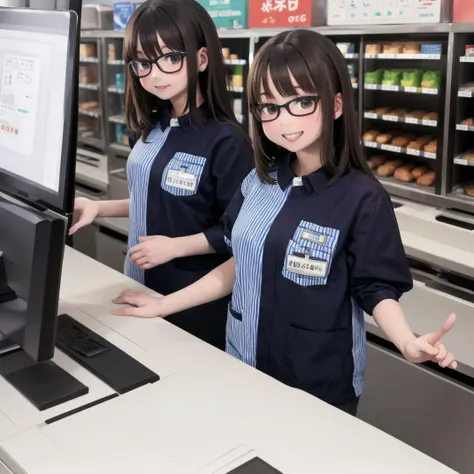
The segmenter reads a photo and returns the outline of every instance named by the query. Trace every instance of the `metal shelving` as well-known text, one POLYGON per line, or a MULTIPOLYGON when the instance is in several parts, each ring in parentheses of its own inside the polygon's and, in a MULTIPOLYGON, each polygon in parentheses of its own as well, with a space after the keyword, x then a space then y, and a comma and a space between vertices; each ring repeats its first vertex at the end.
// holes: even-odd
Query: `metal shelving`
MULTIPOLYGON (((462 85, 474 80, 474 58, 465 53, 465 44, 474 44, 474 24, 439 24, 330 27, 310 28, 327 36, 336 43, 345 42, 353 43, 354 50, 344 54, 350 68, 356 70, 353 84, 362 132, 379 127, 383 131, 395 130, 416 135, 429 135, 437 138, 436 153, 385 143, 365 143, 369 157, 382 152, 391 158, 402 158, 407 162, 413 160, 433 167, 436 173, 436 182, 430 187, 397 181, 392 177, 380 177, 381 181, 391 194, 436 206, 454 208, 474 213, 474 199, 463 192, 463 183, 474 179, 474 161, 462 157, 474 140, 474 124, 463 123, 473 108, 474 90, 463 90, 462 85), (405 86, 396 84, 364 84, 364 73, 377 67, 383 69, 400 67, 405 69, 442 70, 442 81, 440 87, 405 86), (442 51, 427 54, 422 52, 366 53, 365 45, 372 43, 435 43, 444 45, 442 51), (382 105, 398 108, 405 106, 409 112, 419 108, 437 114, 436 118, 408 117, 373 112, 382 105)), ((124 131, 124 81, 116 76, 124 71, 125 64, 122 58, 123 31, 82 31, 82 41, 96 41, 98 45, 98 62, 101 73, 101 81, 98 90, 82 90, 88 93, 97 93, 101 98, 101 111, 88 111, 88 118, 101 122, 104 132, 103 141, 90 139, 87 144, 103 145, 112 157, 127 157, 129 149, 125 141, 121 139, 120 130, 124 131), (108 45, 115 45, 115 54, 110 57, 108 45)), ((250 129, 250 118, 246 107, 245 86, 249 67, 257 50, 268 39, 284 29, 255 29, 251 30, 225 30, 219 32, 223 45, 238 54, 239 59, 225 61, 231 75, 234 67, 244 68, 243 86, 230 85, 229 92, 234 100, 242 100, 242 110, 236 110, 237 119, 250 129)), ((93 58, 84 61, 84 65, 94 66, 95 62, 93 58)))

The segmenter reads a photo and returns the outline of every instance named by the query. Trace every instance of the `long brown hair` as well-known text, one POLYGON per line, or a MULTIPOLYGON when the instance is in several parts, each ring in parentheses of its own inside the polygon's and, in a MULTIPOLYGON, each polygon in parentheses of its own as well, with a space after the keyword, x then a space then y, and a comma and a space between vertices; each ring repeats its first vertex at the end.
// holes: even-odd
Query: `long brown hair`
MULTIPOLYGON (((356 170, 373 177, 368 167, 361 141, 353 95, 353 89, 346 62, 340 51, 332 41, 318 33, 307 30, 295 30, 280 33, 269 40, 258 52, 249 72, 248 91, 250 110, 259 105, 262 91, 268 97, 272 97, 269 86, 268 73, 279 94, 285 97, 289 97, 298 95, 290 76, 290 72, 300 87, 307 93, 319 95, 322 115, 321 160, 331 176, 332 183, 349 170, 356 170), (334 99, 339 92, 343 98, 343 113, 338 119, 334 120, 334 99)), ((283 155, 289 153, 269 140, 265 135, 261 123, 255 118, 252 125, 256 168, 261 179, 269 183, 275 182, 268 175, 278 167, 279 161, 283 155)))
MULTIPOLYGON (((166 45, 173 50, 186 53, 186 58, 188 81, 188 95, 186 107, 189 111, 190 121, 199 125, 203 122, 196 104, 196 91, 198 83, 213 117, 218 121, 232 123, 239 126, 232 109, 229 91, 227 70, 223 58, 221 45, 215 25, 206 10, 194 0, 149 0, 137 9, 127 25, 124 44, 124 58, 126 63, 137 59, 137 44, 140 43, 147 58, 151 60, 162 54, 157 39, 158 33, 166 45), (197 73, 196 52, 203 47, 207 48, 208 66, 204 72, 197 73)), ((129 129, 137 135, 146 138, 158 121, 165 108, 169 107, 168 101, 161 101, 143 88, 138 80, 127 67, 126 94, 126 118, 129 129)))

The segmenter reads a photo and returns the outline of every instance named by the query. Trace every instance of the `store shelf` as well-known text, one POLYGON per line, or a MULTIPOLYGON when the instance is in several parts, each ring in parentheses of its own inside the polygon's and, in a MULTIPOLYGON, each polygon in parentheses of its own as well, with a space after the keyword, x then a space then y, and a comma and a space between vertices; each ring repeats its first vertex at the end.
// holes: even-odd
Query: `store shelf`
POLYGON ((125 66, 125 61, 123 60, 108 60, 107 63, 108 65, 113 66, 125 66))
POLYGON ((384 186, 389 192, 398 191, 404 190, 412 193, 416 193, 428 195, 434 195, 435 191, 434 186, 423 186, 416 184, 416 181, 409 182, 405 182, 399 181, 392 177, 384 177, 378 176, 375 172, 375 175, 377 178, 384 186))
POLYGON ((473 132, 474 132, 474 126, 463 125, 461 124, 457 124, 456 126, 456 130, 460 131, 473 132))
POLYGON ((109 148, 113 153, 118 155, 121 156, 128 157, 131 151, 129 147, 117 143, 114 143, 110 144, 109 148))
POLYGON ((80 115, 87 116, 94 118, 98 118, 97 119, 101 117, 101 114, 99 110, 83 110, 79 109, 78 112, 80 115))
POLYGON ((388 85, 372 84, 365 84, 364 87, 367 90, 383 91, 398 92, 418 94, 433 95, 438 95, 440 91, 439 89, 428 88, 414 87, 408 87, 388 85))
POLYGON ((88 90, 92 90, 96 91, 99 90, 99 85, 97 84, 91 84, 79 83, 79 88, 81 89, 88 90))
POLYGON ((109 122, 120 124, 125 124, 125 117, 122 115, 115 115, 108 118, 109 122))
POLYGON ((364 57, 366 59, 380 59, 413 60, 440 60, 443 56, 440 54, 365 54, 364 57))
POLYGON ((464 56, 460 57, 460 62, 463 63, 474 63, 474 56, 464 56))
POLYGON ((109 86, 107 90, 108 90, 109 93, 124 94, 125 94, 125 90, 121 88, 119 88, 115 86, 109 86))
POLYGON ((458 157, 454 158, 454 163, 458 165, 473 167, 474 167, 474 161, 470 160, 463 159, 461 154, 458 157))
POLYGON ((84 58, 80 58, 80 63, 87 63, 94 64, 98 64, 99 60, 97 57, 82 57, 84 58))
POLYGON ((381 144, 374 142, 364 141, 364 146, 368 148, 379 149, 385 151, 409 156, 413 156, 427 159, 431 159, 436 160, 436 153, 425 152, 423 151, 405 148, 388 144, 381 144))
POLYGON ((438 122, 433 120, 424 120, 413 118, 409 118, 394 116, 389 114, 379 115, 374 113, 368 112, 364 112, 364 118, 368 119, 384 121, 389 122, 404 123, 417 125, 431 127, 438 127, 438 122))
POLYGON ((469 91, 459 90, 458 93, 458 97, 465 98, 473 98, 474 96, 474 91, 469 91))
POLYGON ((79 135, 78 138, 78 142, 85 145, 88 145, 95 148, 99 149, 103 149, 104 147, 104 143, 102 140, 95 138, 83 137, 79 135))

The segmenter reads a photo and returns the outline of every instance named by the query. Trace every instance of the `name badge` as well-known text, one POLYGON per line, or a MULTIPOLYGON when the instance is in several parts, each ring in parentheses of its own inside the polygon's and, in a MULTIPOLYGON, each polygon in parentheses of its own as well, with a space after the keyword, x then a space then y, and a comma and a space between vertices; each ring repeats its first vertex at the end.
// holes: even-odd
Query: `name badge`
POLYGON ((302 239, 313 242, 323 244, 325 241, 325 236, 320 234, 313 234, 309 232, 303 232, 302 235, 302 239))
POLYGON ((323 278, 327 275, 328 267, 328 262, 323 260, 319 260, 313 259, 308 256, 303 257, 296 255, 287 255, 286 266, 287 271, 305 276, 323 278))
POLYGON ((173 187, 190 191, 195 191, 197 186, 197 177, 191 174, 184 171, 176 170, 169 170, 166 177, 166 185, 173 187))

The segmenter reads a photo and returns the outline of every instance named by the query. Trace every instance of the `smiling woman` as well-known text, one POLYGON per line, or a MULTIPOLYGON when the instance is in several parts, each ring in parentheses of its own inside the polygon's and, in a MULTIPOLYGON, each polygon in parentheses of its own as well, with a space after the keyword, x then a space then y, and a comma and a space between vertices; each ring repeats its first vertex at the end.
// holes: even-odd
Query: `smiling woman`
MULTIPOLYGON (((234 193, 252 167, 253 161, 250 141, 233 114, 227 86, 227 73, 216 28, 207 11, 194 0, 149 0, 136 10, 125 31, 125 59, 128 65, 126 95, 126 113, 128 126, 133 135, 131 139, 132 151, 126 163, 130 200, 93 202, 80 199, 76 201, 76 223, 72 231, 92 222, 97 217, 129 216, 129 250, 125 263, 126 275, 165 296, 194 282, 229 258, 219 221, 234 193)), ((218 301, 171 316, 168 320, 218 348, 223 348, 228 299, 224 294, 218 301)))

